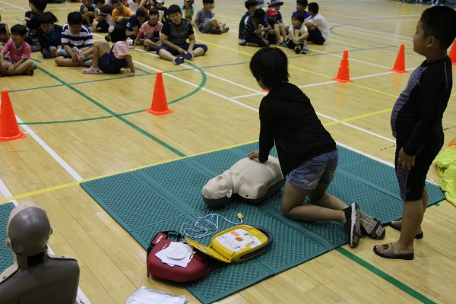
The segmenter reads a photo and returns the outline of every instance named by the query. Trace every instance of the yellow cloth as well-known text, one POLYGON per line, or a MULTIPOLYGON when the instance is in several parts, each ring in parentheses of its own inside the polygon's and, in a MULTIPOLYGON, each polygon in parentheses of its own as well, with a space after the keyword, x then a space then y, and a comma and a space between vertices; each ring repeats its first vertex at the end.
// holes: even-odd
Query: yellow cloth
POLYGON ((437 166, 440 177, 440 186, 445 192, 446 199, 451 203, 456 206, 456 138, 455 140, 451 141, 449 147, 439 154, 435 161, 437 166))

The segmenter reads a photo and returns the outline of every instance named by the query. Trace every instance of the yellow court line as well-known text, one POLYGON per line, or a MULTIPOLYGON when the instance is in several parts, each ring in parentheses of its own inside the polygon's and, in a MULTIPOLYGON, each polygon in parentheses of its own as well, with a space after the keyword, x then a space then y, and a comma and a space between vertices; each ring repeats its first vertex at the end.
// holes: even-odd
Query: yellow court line
POLYGON ((154 164, 136 167, 136 168, 124 170, 118 172, 100 176, 72 182, 56 186, 39 190, 4 198, 0 198, 0 204, 19 199, 36 195, 47 193, 58 190, 64 189, 69 187, 76 186, 82 183, 99 179, 124 173, 131 172, 148 167, 150 167, 183 159, 188 158, 219 151, 229 149, 240 146, 253 143, 257 141, 258 140, 252 141, 239 144, 211 150, 191 155, 160 162, 154 164))
POLYGON ((349 121, 351 121, 367 117, 373 116, 378 114, 382 114, 388 112, 389 112, 393 109, 391 108, 383 110, 374 112, 373 112, 361 115, 348 118, 336 121, 323 124, 325 127, 341 123, 349 121))

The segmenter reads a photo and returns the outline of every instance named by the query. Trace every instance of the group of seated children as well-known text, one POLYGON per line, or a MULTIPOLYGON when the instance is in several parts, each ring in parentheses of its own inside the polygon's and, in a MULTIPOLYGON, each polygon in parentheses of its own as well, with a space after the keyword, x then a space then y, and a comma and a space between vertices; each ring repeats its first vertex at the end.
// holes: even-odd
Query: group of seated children
POLYGON ((307 54, 309 50, 307 45, 307 41, 322 45, 327 39, 329 32, 327 21, 319 12, 319 5, 314 2, 308 4, 307 0, 296 0, 296 9, 291 16, 291 25, 289 26, 284 23, 280 11, 283 2, 276 0, 270 2, 269 7, 266 11, 258 5, 258 1, 252 0, 246 0, 245 5, 247 11, 240 21, 239 28, 239 44, 248 46, 261 47, 267 46, 273 43, 293 49, 297 53, 307 54))

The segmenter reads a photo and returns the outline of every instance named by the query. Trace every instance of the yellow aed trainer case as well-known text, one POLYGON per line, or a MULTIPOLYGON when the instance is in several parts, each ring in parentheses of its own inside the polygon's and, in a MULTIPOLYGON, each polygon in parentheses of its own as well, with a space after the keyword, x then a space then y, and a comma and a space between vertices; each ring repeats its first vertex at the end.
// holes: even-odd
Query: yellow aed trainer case
POLYGON ((273 235, 265 229, 261 227, 245 225, 237 225, 214 235, 209 246, 206 246, 195 241, 187 237, 186 241, 196 249, 220 261, 227 263, 239 263, 261 254, 270 248, 273 242, 273 235))

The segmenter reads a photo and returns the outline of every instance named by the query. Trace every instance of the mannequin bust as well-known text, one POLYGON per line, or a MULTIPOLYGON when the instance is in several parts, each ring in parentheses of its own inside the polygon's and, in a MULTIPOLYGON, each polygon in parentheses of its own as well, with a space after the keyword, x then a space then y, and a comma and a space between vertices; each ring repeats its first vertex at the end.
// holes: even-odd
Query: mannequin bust
POLYGON ((76 300, 79 278, 79 267, 76 260, 69 256, 55 256, 48 253, 47 243, 52 231, 46 212, 35 204, 26 202, 17 206, 10 214, 7 227, 7 237, 6 246, 14 251, 14 264, 3 272, 0 276, 0 304, 28 303, 65 304, 74 304, 76 300))
POLYGON ((257 204, 265 200, 283 187, 285 180, 282 176, 278 159, 269 155, 268 161, 264 163, 260 163, 247 157, 242 159, 235 163, 232 167, 221 174, 208 181, 202 190, 203 198, 209 208, 218 208, 225 205, 233 195, 237 195, 248 203, 257 204))

